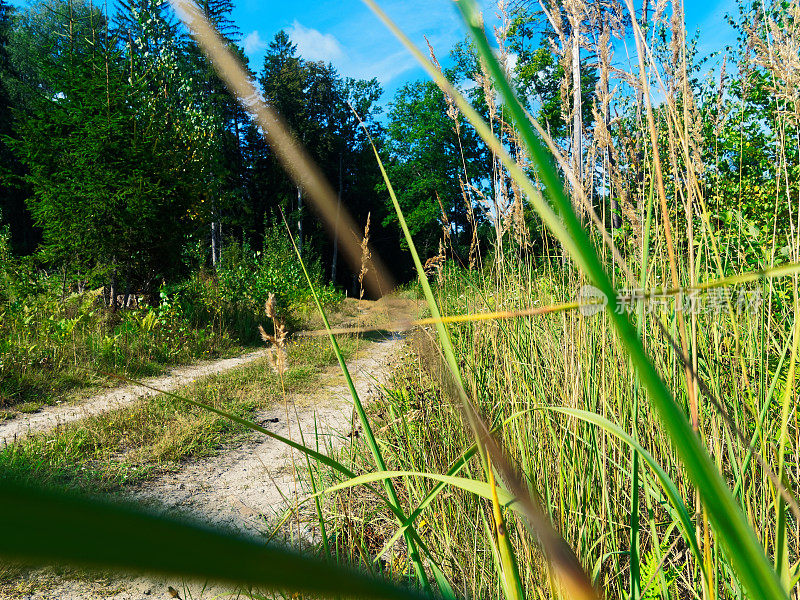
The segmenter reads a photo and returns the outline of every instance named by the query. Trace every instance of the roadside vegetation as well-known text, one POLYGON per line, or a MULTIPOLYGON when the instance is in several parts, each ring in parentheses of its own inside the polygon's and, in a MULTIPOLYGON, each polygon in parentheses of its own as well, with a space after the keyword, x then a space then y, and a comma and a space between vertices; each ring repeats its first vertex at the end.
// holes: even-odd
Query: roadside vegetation
MULTIPOLYGON (((307 326, 309 297, 299 264, 278 237, 270 246, 270 254, 257 253, 247 248, 232 247, 223 267, 214 272, 200 271, 175 284, 162 286, 153 296, 134 295, 121 306, 108 307, 101 288, 87 293, 67 290, 58 274, 49 273, 32 259, 19 259, 10 255, 6 237, 0 237, 0 392, 0 418, 9 418, 16 412, 33 412, 43 405, 65 400, 67 395, 120 383, 108 373, 137 379, 162 373, 165 366, 230 356, 264 344, 257 331, 269 293, 275 294, 282 314, 286 314, 287 327, 294 330, 307 326)), ((344 296, 332 287, 324 287, 324 302, 334 308, 344 296)))
MULTIPOLYGON (((91 493, 118 492, 126 485, 132 485, 181 466, 182 461, 215 455, 229 443, 244 440, 248 429, 222 416, 188 404, 171 394, 137 400, 133 405, 57 427, 51 431, 32 435, 0 449, 0 481, 26 481, 91 493)), ((255 419, 260 409, 283 404, 287 395, 307 393, 317 386, 325 369, 336 363, 337 358, 325 340, 307 338, 288 345, 285 373, 278 373, 269 357, 265 356, 229 373, 210 376, 173 393, 179 396, 245 419, 255 419)), ((356 348, 355 339, 349 339, 342 344, 344 355, 349 358, 356 348)))

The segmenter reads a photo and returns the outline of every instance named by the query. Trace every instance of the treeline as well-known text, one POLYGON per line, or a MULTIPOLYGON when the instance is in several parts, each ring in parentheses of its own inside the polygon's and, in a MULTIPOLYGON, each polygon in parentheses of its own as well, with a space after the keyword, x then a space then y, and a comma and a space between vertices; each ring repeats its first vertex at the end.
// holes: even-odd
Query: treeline
MULTIPOLYGON (((0 209, 15 254, 31 254, 78 285, 107 282, 118 290, 149 290, 201 266, 215 267, 232 245, 249 252, 264 251, 265 230, 283 226, 283 215, 292 224, 304 254, 321 259, 321 271, 347 287, 353 276, 341 266, 334 247, 250 119, 226 89, 205 57, 179 26, 165 2, 143 0, 120 2, 110 17, 93 4, 76 0, 40 0, 18 13, 0 0, 0 115, 2 169, 0 209)), ((372 210, 373 244, 390 254, 398 238, 383 234, 381 203, 374 202, 379 171, 351 105, 379 140, 382 134, 376 120, 381 89, 377 82, 342 78, 331 65, 303 60, 286 34, 280 31, 269 46, 262 66, 252 73, 266 100, 277 108, 340 193, 342 201, 362 224, 372 210)), ((241 36, 230 16, 233 4, 228 0, 207 0, 201 7, 245 64, 247 59, 236 43, 241 36)))
MULTIPOLYGON (((341 260, 333 243, 245 112, 227 92, 211 66, 161 0, 121 1, 110 16, 84 0, 38 0, 21 12, 0 1, 0 211, 15 254, 30 255, 74 285, 109 283, 118 288, 147 289, 225 260, 227 250, 268 253, 269 229, 282 226, 284 214, 304 254, 316 262, 322 277, 356 291, 355 275, 341 260)), ((650 203, 647 194, 659 170, 672 216, 686 219, 688 233, 695 222, 713 224, 723 243, 751 240, 742 252, 747 262, 762 263, 766 245, 773 254, 789 252, 782 241, 792 225, 792 206, 776 199, 796 187, 798 169, 796 89, 791 64, 781 64, 769 48, 789 44, 779 36, 792 23, 793 5, 741 6, 731 20, 742 46, 714 54, 714 70, 684 33, 682 9, 645 8, 637 17, 643 29, 653 31, 650 56, 656 65, 620 70, 615 54, 623 40, 631 43, 631 21, 620 2, 604 0, 590 3, 531 3, 499 4, 498 52, 526 105, 561 156, 559 164, 588 223, 590 207, 623 253, 641 254, 650 203), (657 130, 659 161, 647 154, 650 130, 657 130), (653 109, 653 127, 648 127, 646 96, 663 98, 653 109)), ((495 154, 485 146, 448 97, 429 81, 410 82, 385 104, 379 82, 343 78, 332 65, 304 60, 284 31, 271 41, 262 64, 248 66, 266 101, 276 107, 322 169, 357 222, 371 221, 370 242, 402 280, 411 271, 368 141, 350 107, 356 108, 380 148, 411 230, 425 258, 448 256, 466 267, 479 267, 486 256, 560 254, 495 154)), ((444 74, 463 90, 517 161, 536 176, 488 76, 467 42, 451 51, 444 74)), ((198 3, 246 65, 230 0, 203 0, 198 3)))

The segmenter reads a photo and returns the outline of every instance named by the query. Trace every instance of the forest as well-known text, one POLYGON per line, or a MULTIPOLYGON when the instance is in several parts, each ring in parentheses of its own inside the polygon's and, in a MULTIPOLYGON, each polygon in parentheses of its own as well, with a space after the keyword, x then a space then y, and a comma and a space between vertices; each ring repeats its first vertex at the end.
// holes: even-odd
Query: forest
POLYGON ((395 3, 362 0, 381 35, 396 38, 423 71, 386 94, 379 76, 353 79, 331 62, 306 59, 288 27, 267 40, 263 60, 251 61, 233 0, 29 0, 25 7, 0 0, 0 519, 0 598, 307 597, 697 600, 800 597, 800 483, 797 369, 800 351, 800 1, 740 0, 702 9, 707 18, 693 32, 682 0, 449 0, 462 28, 449 48, 403 32, 395 3))

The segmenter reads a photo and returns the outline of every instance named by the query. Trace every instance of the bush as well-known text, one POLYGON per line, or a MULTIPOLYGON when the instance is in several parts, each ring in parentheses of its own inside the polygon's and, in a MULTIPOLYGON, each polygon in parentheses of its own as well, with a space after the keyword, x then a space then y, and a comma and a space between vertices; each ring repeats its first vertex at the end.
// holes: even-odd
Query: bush
MULTIPOLYGON (((280 229, 272 228, 265 232, 264 252, 252 251, 247 245, 230 247, 218 272, 220 286, 225 296, 236 301, 248 303, 257 310, 261 310, 271 293, 275 295, 279 307, 286 311, 309 304, 313 299, 303 272, 301 264, 295 253, 290 241, 280 229)), ((318 260, 307 261, 309 272, 322 304, 331 304, 341 301, 342 295, 334 287, 323 285, 318 260)))
MULTIPOLYGON (((280 229, 270 229, 265 236, 264 252, 255 251, 246 244, 229 246, 225 249, 222 262, 215 273, 201 270, 186 281, 176 286, 166 286, 161 290, 162 302, 174 307, 194 325, 209 324, 217 331, 229 333, 243 343, 258 341, 257 326, 264 321, 264 306, 271 293, 275 295, 279 312, 291 328, 302 327, 298 317, 314 301, 300 263, 289 241, 280 229)), ((320 300, 326 306, 338 304, 344 295, 333 286, 323 284, 318 261, 311 261, 309 272, 320 300)))

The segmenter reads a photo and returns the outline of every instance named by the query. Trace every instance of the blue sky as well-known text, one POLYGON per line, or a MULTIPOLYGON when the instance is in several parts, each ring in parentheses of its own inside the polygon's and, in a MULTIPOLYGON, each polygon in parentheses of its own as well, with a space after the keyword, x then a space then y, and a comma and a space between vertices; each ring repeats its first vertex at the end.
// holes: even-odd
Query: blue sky
MULTIPOLYGON (((254 71, 260 68, 266 46, 278 30, 285 29, 306 59, 332 62, 343 75, 361 78, 377 77, 385 89, 384 102, 390 100, 395 91, 407 81, 424 77, 424 73, 385 27, 360 0, 294 0, 290 1, 238 0, 233 16, 243 33, 243 43, 254 71)), ((428 37, 440 58, 444 58, 455 43, 461 39, 464 31, 451 0, 381 0, 380 4, 417 45, 425 47, 424 35, 428 37)), ((734 41, 735 36, 725 21, 723 14, 735 12, 735 0, 689 0, 685 2, 687 32, 691 35, 700 29, 699 48, 703 55, 734 41)), ((490 6, 489 0, 482 0, 482 4, 490 6)), ((624 59, 619 52, 616 58, 624 59)))
MULTIPOLYGON (((368 79, 376 76, 388 92, 394 92, 402 83, 423 75, 414 60, 384 26, 360 0, 318 1, 298 0, 283 2, 251 0, 239 0, 233 16, 243 33, 243 44, 254 69, 260 67, 266 46, 277 31, 284 29, 298 46, 300 53, 305 59, 331 61, 343 75, 368 79)), ((417 44, 424 44, 425 34, 440 54, 445 55, 462 35, 461 25, 451 0, 381 0, 381 6, 417 44)))
MULTIPOLYGON (((376 76, 385 90, 382 102, 388 102, 400 86, 409 81, 425 77, 424 72, 361 0, 234 0, 235 6, 233 17, 243 33, 242 43, 250 60, 251 69, 260 70, 267 44, 280 29, 286 30, 306 59, 330 62, 345 76, 369 79, 376 76)), ((381 6, 417 45, 425 48, 424 35, 431 41, 440 59, 446 65, 446 57, 452 46, 462 38, 464 31, 452 0, 378 0, 381 6)), ((735 35, 724 19, 725 13, 735 13, 735 0, 684 0, 687 30, 690 36, 699 31, 699 52, 705 55, 735 42, 735 35)), ((488 9, 487 20, 493 13, 494 0, 477 0, 488 9)), ((616 61, 626 61, 624 47, 617 46, 616 61)), ((24 8, 26 0, 11 0, 13 4, 24 8)), ((636 52, 631 43, 629 51, 636 52)))

